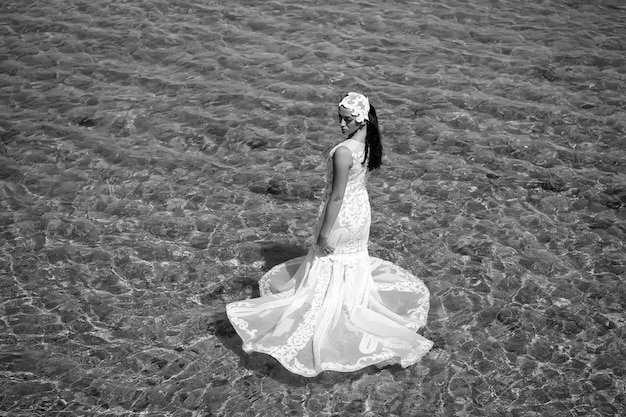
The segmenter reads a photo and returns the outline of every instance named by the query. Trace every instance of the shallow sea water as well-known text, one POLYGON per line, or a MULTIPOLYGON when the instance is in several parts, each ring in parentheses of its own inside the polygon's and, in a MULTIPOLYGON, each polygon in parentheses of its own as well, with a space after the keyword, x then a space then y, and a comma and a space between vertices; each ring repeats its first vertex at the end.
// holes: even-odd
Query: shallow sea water
POLYGON ((617 416, 626 414, 625 270, 626 180, 626 5, 619 0, 439 1, 332 2, 318 1, 4 0, 0 17, 0 416, 617 416), (422 278, 433 293, 428 325, 421 333, 436 344, 417 366, 365 370, 351 374, 330 373, 311 379, 291 375, 266 356, 245 354, 224 313, 225 303, 258 295, 256 280, 272 265, 303 253, 309 246, 323 182, 325 151, 342 138, 336 120, 336 100, 345 89, 365 92, 379 113, 386 152, 384 167, 370 181, 373 218, 371 253, 399 264, 422 278))

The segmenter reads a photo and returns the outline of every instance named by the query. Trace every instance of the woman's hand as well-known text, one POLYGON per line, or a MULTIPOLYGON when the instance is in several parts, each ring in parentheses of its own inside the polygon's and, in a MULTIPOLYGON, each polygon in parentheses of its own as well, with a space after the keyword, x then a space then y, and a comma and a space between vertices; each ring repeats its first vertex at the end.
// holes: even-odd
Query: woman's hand
POLYGON ((320 253, 324 255, 324 256, 332 254, 334 252, 334 248, 330 246, 330 245, 327 238, 320 236, 319 236, 316 244, 320 253))

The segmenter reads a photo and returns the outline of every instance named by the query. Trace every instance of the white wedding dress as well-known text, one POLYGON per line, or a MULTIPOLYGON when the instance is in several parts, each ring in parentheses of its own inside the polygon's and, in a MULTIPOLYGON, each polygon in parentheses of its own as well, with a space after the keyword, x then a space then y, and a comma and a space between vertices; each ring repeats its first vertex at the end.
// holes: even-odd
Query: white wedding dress
POLYGON ((330 151, 327 173, 327 185, 315 233, 316 240, 323 218, 332 180, 332 156, 339 146, 346 146, 352 153, 352 163, 343 202, 329 238, 330 246, 336 248, 332 255, 322 256, 314 245, 306 256, 293 259, 274 267, 263 276, 259 283, 261 297, 227 304, 227 315, 243 342, 243 349, 247 352, 256 351, 271 355, 291 372, 310 377, 326 370, 350 372, 372 365, 400 364, 405 367, 415 363, 433 346, 431 342, 415 332, 425 325, 429 308, 429 291, 422 281, 393 263, 369 256, 367 248, 371 218, 369 199, 366 188, 368 170, 362 165, 365 144, 348 138, 330 151))

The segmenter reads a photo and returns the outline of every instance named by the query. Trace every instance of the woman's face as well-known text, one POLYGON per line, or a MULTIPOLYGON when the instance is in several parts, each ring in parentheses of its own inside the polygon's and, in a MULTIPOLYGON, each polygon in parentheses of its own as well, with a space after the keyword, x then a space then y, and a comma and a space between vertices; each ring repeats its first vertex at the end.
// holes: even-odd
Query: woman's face
POLYGON ((349 136, 358 130, 361 126, 356 121, 349 110, 343 106, 339 106, 338 115, 341 128, 343 134, 349 136))

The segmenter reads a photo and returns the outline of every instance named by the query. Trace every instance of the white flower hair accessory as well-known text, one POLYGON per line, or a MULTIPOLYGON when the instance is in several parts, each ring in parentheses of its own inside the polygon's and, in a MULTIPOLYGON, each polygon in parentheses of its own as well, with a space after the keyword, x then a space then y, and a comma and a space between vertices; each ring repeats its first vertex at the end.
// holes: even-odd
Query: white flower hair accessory
POLYGON ((342 99, 339 105, 344 107, 350 111, 352 116, 354 116, 357 123, 362 123, 366 120, 369 120, 369 113, 370 107, 368 99, 364 95, 357 93, 353 92, 349 92, 347 96, 342 99))

